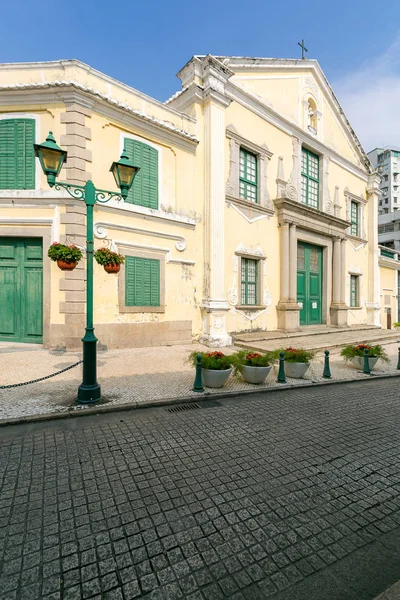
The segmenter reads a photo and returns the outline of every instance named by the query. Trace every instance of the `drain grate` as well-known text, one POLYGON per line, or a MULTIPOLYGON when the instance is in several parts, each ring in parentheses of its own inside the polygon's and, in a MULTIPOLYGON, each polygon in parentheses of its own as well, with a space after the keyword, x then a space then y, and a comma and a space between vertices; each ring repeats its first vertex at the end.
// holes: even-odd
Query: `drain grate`
POLYGON ((200 408, 200 405, 195 403, 189 403, 185 404, 182 404, 168 408, 167 407, 166 411, 172 413, 191 410, 198 409, 200 408))

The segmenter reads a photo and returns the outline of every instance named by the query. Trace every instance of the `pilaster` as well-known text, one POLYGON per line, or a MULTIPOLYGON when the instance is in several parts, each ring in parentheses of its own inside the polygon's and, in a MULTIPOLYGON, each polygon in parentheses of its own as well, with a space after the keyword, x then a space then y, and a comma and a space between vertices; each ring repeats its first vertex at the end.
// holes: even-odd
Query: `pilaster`
POLYGON ((364 227, 368 232, 368 272, 367 311, 368 323, 377 326, 381 325, 380 318, 380 278, 379 259, 378 236, 378 203, 380 192, 379 186, 380 176, 376 173, 372 173, 368 179, 367 190, 368 224, 364 227))
POLYGON ((345 255, 346 243, 346 238, 337 237, 333 239, 333 258, 332 281, 332 301, 330 309, 331 315, 331 324, 340 327, 346 327, 348 323, 348 307, 345 302, 346 280, 346 259, 345 255))
POLYGON ((203 323, 203 331, 199 341, 213 347, 223 347, 231 344, 232 340, 226 330, 226 313, 230 308, 225 296, 224 259, 225 238, 224 233, 225 183, 225 110, 230 103, 225 94, 225 85, 228 78, 231 74, 220 62, 210 57, 205 57, 203 64, 204 114, 205 181, 205 270, 209 276, 205 276, 204 287, 204 295, 202 303, 203 323))

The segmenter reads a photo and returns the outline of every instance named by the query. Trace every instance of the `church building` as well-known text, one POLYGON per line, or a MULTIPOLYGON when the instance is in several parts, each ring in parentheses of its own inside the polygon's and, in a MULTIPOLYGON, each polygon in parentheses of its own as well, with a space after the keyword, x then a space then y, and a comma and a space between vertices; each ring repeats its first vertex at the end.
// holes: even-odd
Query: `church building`
POLYGON ((217 56, 194 56, 178 73, 183 88, 164 104, 76 60, 0 65, 0 306, 0 341, 43 343, 46 347, 80 348, 85 316, 85 258, 72 272, 61 271, 46 255, 54 241, 86 247, 85 204, 64 190, 50 189, 33 152, 33 144, 44 142, 50 129, 68 156, 58 179, 75 186, 92 179, 97 188, 117 191, 109 167, 120 155, 123 148, 140 169, 126 201, 114 199, 94 205, 95 248, 108 247, 127 257, 119 274, 108 274, 95 264, 94 322, 98 341, 109 348, 188 343, 195 339, 215 348, 232 344, 232 334, 249 331, 294 330, 311 326, 349 327, 362 324, 381 325, 377 215, 380 177, 375 172, 317 61, 217 56))

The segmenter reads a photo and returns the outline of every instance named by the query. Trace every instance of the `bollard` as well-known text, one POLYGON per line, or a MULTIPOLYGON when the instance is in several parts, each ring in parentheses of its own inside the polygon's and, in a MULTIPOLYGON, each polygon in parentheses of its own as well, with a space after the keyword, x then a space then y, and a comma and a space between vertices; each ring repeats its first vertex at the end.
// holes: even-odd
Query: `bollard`
POLYGON ((397 369, 400 370, 400 348, 399 346, 398 353, 398 358, 397 369))
POLYGON ((193 389, 194 392, 204 392, 204 389, 202 379, 202 364, 201 366, 202 359, 201 355, 197 355, 196 360, 196 374, 193 389))
POLYGON ((279 369, 278 374, 277 383, 286 383, 285 371, 284 364, 284 352, 280 352, 279 355, 279 369))
POLYGON ((369 351, 370 350, 366 349, 364 351, 364 364, 363 373, 366 374, 371 374, 371 371, 369 361, 369 351))
POLYGON ((323 378, 332 378, 330 369, 330 365, 329 360, 330 360, 329 355, 330 354, 328 350, 325 350, 324 370, 323 371, 323 378))

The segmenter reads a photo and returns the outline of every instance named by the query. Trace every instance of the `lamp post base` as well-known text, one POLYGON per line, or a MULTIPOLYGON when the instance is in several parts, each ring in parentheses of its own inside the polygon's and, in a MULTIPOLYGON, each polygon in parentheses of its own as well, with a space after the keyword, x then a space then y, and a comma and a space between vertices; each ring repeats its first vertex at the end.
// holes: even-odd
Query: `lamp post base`
POLYGON ((78 389, 77 403, 81 404, 90 404, 98 402, 101 398, 101 386, 97 383, 94 385, 87 385, 81 384, 78 389))

